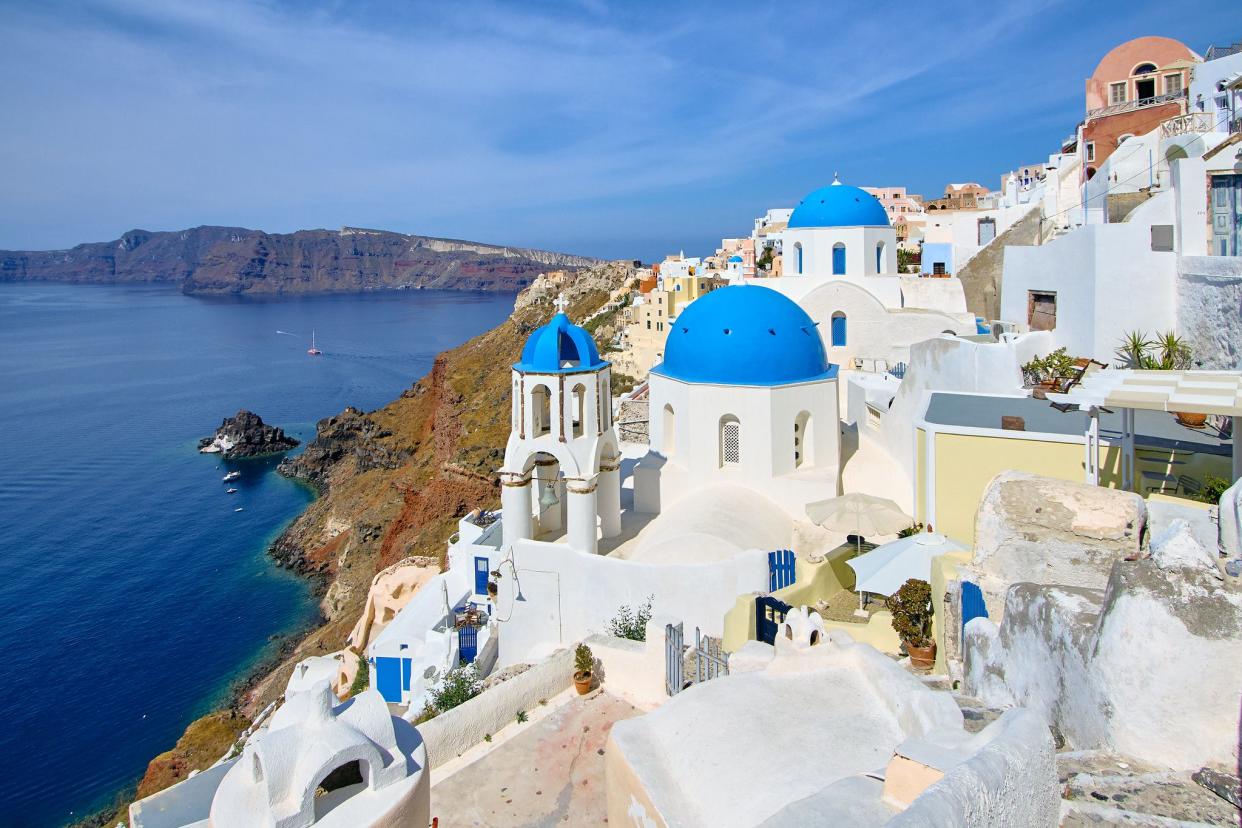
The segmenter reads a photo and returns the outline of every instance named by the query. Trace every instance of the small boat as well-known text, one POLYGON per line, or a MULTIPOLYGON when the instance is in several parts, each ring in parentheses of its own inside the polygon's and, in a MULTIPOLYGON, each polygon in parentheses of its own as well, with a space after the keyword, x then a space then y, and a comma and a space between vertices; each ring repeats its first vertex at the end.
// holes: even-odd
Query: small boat
POLYGON ((228 488, 225 493, 231 494, 235 493, 239 490, 236 488, 228 488))
POLYGON ((239 507, 234 510, 235 513, 244 511, 243 507, 239 507))
POLYGON ((223 482, 231 482, 240 479, 241 475, 241 471, 235 470, 227 473, 222 479, 223 482))
POLYGON ((316 347, 315 342, 315 333, 312 329, 312 343, 311 347, 307 350, 308 355, 315 356, 321 355, 321 351, 316 347))

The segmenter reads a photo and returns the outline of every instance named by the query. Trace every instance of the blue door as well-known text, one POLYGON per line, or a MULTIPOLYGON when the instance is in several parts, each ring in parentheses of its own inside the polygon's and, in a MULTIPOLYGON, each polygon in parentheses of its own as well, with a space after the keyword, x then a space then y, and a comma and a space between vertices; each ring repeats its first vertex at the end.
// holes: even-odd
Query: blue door
POLYGON ((376 675, 376 688, 387 703, 400 703, 402 699, 402 670, 401 659, 393 657, 377 657, 375 661, 376 675))
POLYGON ((844 275, 846 272, 846 257, 845 259, 846 250, 843 245, 838 245, 833 247, 832 256, 832 273, 835 275, 844 275))
POLYGON ((961 585, 961 603, 963 629, 967 622, 977 617, 987 618, 988 615, 980 587, 974 583, 964 580, 961 585))
POLYGON ((464 664, 469 664, 473 663, 477 655, 477 637, 478 631, 476 627, 468 625, 458 628, 459 648, 459 661, 464 664))
POLYGON ((401 671, 402 689, 409 692, 411 682, 412 664, 410 658, 401 658, 401 671))
POLYGON ((769 592, 773 592, 793 584, 795 579, 795 564, 794 553, 790 550, 778 550, 768 553, 770 583, 769 592))
POLYGON ((487 595, 487 587, 489 576, 489 562, 487 557, 475 557, 475 593, 481 595, 487 595))

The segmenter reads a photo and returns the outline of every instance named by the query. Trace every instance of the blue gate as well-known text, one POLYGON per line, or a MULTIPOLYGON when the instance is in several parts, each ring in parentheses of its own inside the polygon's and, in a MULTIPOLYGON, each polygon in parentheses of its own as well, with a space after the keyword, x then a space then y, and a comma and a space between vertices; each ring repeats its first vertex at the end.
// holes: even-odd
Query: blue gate
POLYGON ((793 584, 795 580, 795 556, 791 550, 779 550, 768 553, 769 571, 769 592, 773 592, 793 584))
POLYGON ((475 594, 486 596, 488 594, 487 587, 490 569, 489 562, 487 557, 475 557, 475 594))
POLYGON ((459 650, 459 661, 464 664, 469 664, 473 663, 477 655, 478 628, 471 625, 465 625, 458 628, 459 650))
POLYGON ((774 644, 779 626, 792 606, 770 596, 756 597, 756 639, 769 644, 774 644))
POLYGON ((963 630, 967 622, 977 617, 988 618, 986 606, 979 586, 972 582, 962 580, 961 587, 961 611, 963 630))

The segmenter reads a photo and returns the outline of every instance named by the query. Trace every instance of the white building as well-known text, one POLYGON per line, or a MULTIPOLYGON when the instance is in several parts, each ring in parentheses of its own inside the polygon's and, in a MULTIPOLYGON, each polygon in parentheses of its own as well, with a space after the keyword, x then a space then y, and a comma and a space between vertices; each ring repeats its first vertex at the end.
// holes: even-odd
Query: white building
POLYGON ((338 705, 326 678, 304 691, 289 696, 264 729, 252 736, 239 755, 130 806, 129 818, 132 828, 372 828, 425 825, 430 821, 430 783, 426 748, 415 726, 391 714, 377 691, 366 691, 338 705))

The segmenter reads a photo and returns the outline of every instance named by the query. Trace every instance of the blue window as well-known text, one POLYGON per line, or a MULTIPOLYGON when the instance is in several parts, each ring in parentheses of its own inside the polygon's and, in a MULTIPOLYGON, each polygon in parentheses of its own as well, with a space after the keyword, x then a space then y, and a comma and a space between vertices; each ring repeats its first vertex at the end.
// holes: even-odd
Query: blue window
POLYGON ((486 595, 489 575, 489 563, 487 557, 475 557, 475 586, 474 593, 481 595, 486 595))
POLYGON ((832 271, 833 275, 844 275, 846 271, 846 249, 844 244, 838 242, 833 246, 832 253, 832 271))
POLYGON ((844 313, 838 311, 833 314, 831 320, 831 344, 835 347, 841 347, 847 345, 847 319, 844 313))
POLYGON ((884 273, 884 261, 883 263, 885 249, 883 243, 878 243, 876 250, 876 273, 884 273))
POLYGON ((799 275, 803 273, 803 248, 801 243, 795 244, 796 258, 796 271, 799 275))

